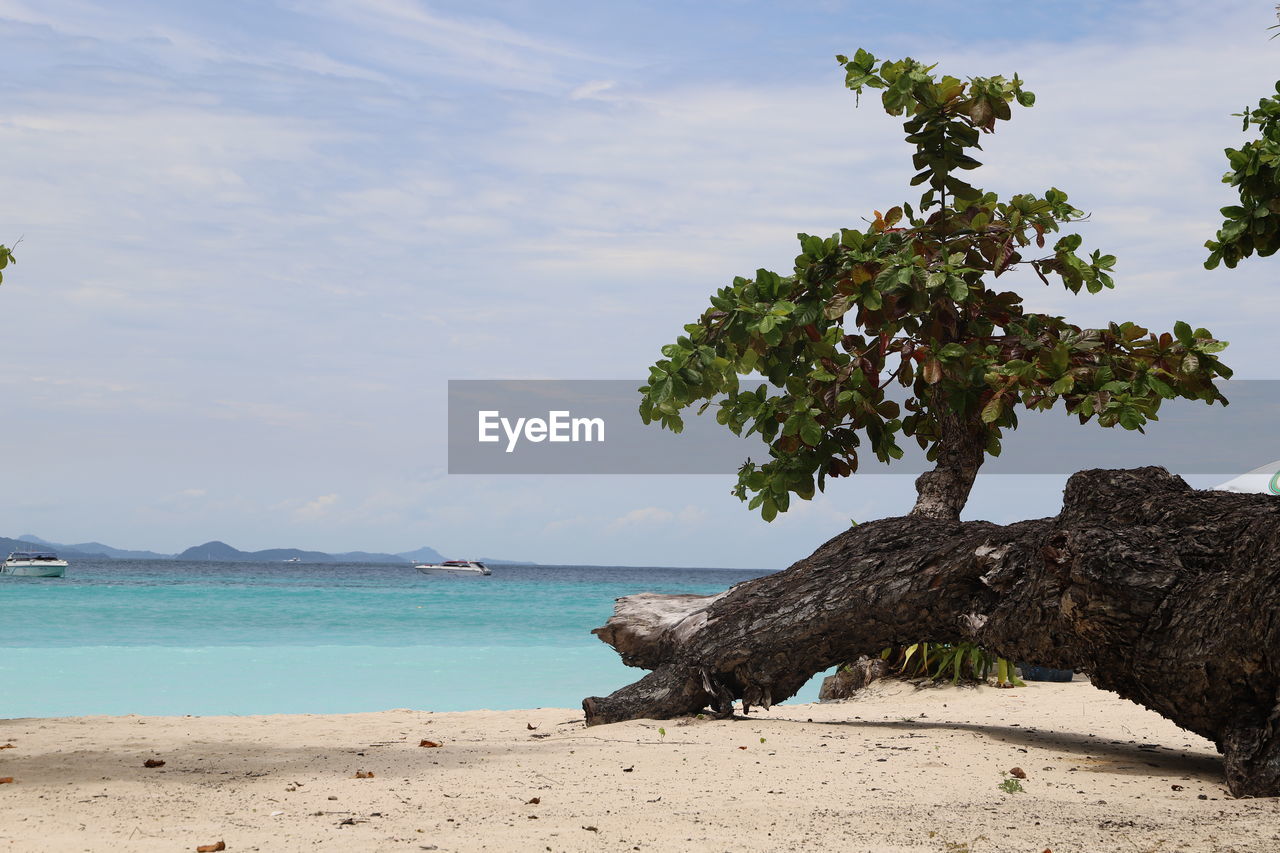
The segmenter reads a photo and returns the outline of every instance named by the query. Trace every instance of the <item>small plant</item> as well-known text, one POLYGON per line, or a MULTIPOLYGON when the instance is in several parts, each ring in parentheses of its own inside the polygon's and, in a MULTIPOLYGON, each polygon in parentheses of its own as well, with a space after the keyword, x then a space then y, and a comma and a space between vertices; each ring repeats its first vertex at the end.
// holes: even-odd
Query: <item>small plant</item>
POLYGON ((997 786, 1003 791, 1010 794, 1023 792, 1025 791, 1018 779, 1010 777, 1005 779, 997 786))
MULTIPOLYGON (((962 680, 983 682, 995 668, 999 684, 1003 686, 1014 670, 1008 662, 996 657, 972 642, 958 643, 919 642, 903 648, 883 650, 881 657, 894 663, 902 676, 938 680, 949 679, 954 685, 962 680)), ((1014 686, 1020 686, 1014 675, 1011 679, 1014 686)))
POLYGON ((1007 688, 1010 687, 1024 687, 1027 685, 1017 675, 1016 668, 1013 664, 1002 658, 996 660, 997 680, 997 687, 1007 688))
POLYGON ((658 732, 661 738, 665 738, 666 734, 666 731, 664 727, 659 727, 658 732))

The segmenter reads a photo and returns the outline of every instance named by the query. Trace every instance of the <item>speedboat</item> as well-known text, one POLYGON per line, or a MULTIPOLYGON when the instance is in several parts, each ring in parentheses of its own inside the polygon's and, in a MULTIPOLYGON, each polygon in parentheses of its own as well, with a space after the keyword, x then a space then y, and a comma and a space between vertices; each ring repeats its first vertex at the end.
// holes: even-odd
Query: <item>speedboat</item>
POLYGON ((438 574, 488 576, 492 574, 491 570, 482 562, 473 560, 447 560, 438 564, 421 564, 413 566, 421 573, 433 575, 438 574))
POLYGON ((38 577, 63 577, 68 564, 54 553, 45 551, 31 552, 12 552, 0 567, 0 575, 11 576, 38 577))

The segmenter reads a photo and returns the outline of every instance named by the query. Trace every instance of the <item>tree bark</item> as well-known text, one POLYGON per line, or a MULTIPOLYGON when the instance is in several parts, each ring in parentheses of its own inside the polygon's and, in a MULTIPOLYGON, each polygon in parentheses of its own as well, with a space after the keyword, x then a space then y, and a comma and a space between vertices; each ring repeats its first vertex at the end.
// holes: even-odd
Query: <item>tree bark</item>
POLYGON ((742 583, 716 596, 639 595, 618 599, 613 618, 593 633, 618 650, 625 662, 653 672, 607 697, 590 697, 583 704, 589 725, 639 718, 667 718, 704 711, 731 714, 735 700, 765 707, 790 697, 814 674, 839 663, 919 640, 977 642, 1000 656, 1086 672, 1097 686, 1119 693, 1214 741, 1224 754, 1228 786, 1235 795, 1280 796, 1280 502, 1271 496, 1197 491, 1159 467, 1124 471, 1085 471, 1070 478, 1059 516, 1005 526, 916 516, 871 521, 839 535, 785 571, 742 583))
POLYGON ((935 408, 943 412, 940 416, 941 437, 937 444, 936 468, 920 475, 916 481, 918 498, 911 512, 912 516, 957 520, 965 506, 978 472, 984 460, 987 433, 980 421, 970 421, 950 412, 943 401, 935 401, 935 408))

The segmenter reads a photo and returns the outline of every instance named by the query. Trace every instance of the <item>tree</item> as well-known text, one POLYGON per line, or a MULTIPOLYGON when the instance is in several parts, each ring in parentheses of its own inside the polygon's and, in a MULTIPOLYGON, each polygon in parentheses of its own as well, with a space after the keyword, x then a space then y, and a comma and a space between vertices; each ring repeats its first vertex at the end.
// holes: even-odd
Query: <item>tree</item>
POLYGON ((641 417, 678 432, 687 406, 719 400, 716 419, 736 434, 759 434, 768 447, 769 461, 742 465, 734 493, 769 520, 787 509, 792 495, 809 500, 832 477, 851 476, 869 454, 885 464, 903 455, 898 435, 914 438, 936 467, 918 478, 914 515, 958 519, 985 455, 999 455, 1005 429, 1016 429, 1019 409, 1047 410, 1059 402, 1080 421, 1141 431, 1168 398, 1226 402, 1213 380, 1231 375, 1215 354, 1226 347, 1206 330, 1179 321, 1171 332, 1153 333, 1129 321, 1085 330, 1059 317, 1025 310, 1018 292, 993 290, 995 280, 1022 266, 1048 284, 1054 279, 1074 293, 1112 288, 1115 257, 1095 251, 1082 256, 1080 235, 1064 234, 1045 252, 1047 237, 1085 217, 1058 188, 1001 199, 960 177, 979 167, 980 138, 1012 115, 1012 104, 1030 108, 1035 100, 1019 78, 935 76, 934 69, 910 58, 883 62, 861 49, 851 58, 838 55, 849 90, 879 89, 886 113, 902 117, 917 173, 910 183, 926 187, 917 205, 892 206, 862 229, 844 229, 828 238, 799 234, 801 251, 789 276, 760 268, 752 279, 739 277, 710 297, 711 307, 663 352, 642 389, 641 417), (739 376, 762 375, 773 385, 744 390, 739 376), (886 394, 894 381, 908 390, 902 407, 886 394))
POLYGON ((1243 130, 1247 132, 1251 125, 1259 128, 1258 138, 1251 140, 1238 149, 1226 148, 1225 152, 1230 168, 1221 180, 1236 188, 1241 203, 1220 208, 1224 221, 1215 238, 1204 245, 1211 251, 1204 267, 1214 270, 1220 262, 1232 269, 1243 259, 1255 253, 1263 257, 1273 255, 1280 247, 1280 82, 1276 82, 1276 95, 1260 99, 1258 107, 1251 111, 1247 109, 1237 115, 1243 119, 1243 130))
POLYGON ((582 702, 588 725, 642 718, 668 718, 701 712, 732 713, 734 701, 767 707, 794 694, 813 674, 839 663, 923 636, 954 642, 971 641, 1004 656, 1087 672, 1095 684, 1136 702, 1213 741, 1222 750, 1228 787, 1237 796, 1280 796, 1280 508, 1273 496, 1195 490, 1161 468, 1124 471, 1082 471, 1068 481, 1060 514, 1005 526, 913 516, 876 520, 850 528, 786 570, 742 583, 714 596, 639 594, 617 600, 614 617, 594 632, 619 652, 625 663, 653 671, 606 697, 589 697, 582 702))
POLYGON ((1018 78, 944 78, 912 59, 881 63, 861 50, 852 60, 840 56, 849 89, 882 88, 885 111, 902 116, 924 193, 916 210, 906 204, 875 215, 869 227, 821 238, 804 235, 792 276, 763 270, 715 293, 709 310, 664 352, 642 391, 641 416, 678 432, 685 407, 722 396, 716 418, 736 433, 761 434, 771 460, 741 467, 736 493, 771 520, 795 494, 808 499, 827 477, 853 474, 863 447, 885 462, 901 456, 897 434, 915 438, 937 466, 917 480, 919 499, 910 516, 872 521, 843 532, 789 568, 712 596, 639 594, 617 600, 613 617, 595 632, 631 665, 653 670, 632 685, 582 702, 588 725, 645 717, 660 718, 776 703, 792 696, 816 671, 925 636, 947 643, 975 643, 997 655, 1083 671, 1095 681, 1213 740, 1224 754, 1228 786, 1235 795, 1280 796, 1280 504, 1268 496, 1195 491, 1163 469, 1077 472, 1068 482, 1058 516, 1005 526, 957 520, 978 468, 1025 409, 1063 408, 1083 421, 1140 430, 1175 396, 1226 403, 1213 381, 1231 373, 1215 356, 1226 345, 1180 321, 1171 333, 1153 334, 1129 322, 1087 331, 1056 317, 1025 311, 1018 293, 993 291, 990 281, 1021 265, 1078 293, 1110 287, 1114 258, 1096 252, 1081 257, 1079 235, 1057 236, 1049 254, 1023 258, 1081 215, 1058 189, 1001 201, 958 177, 979 165, 969 152, 1018 105, 1034 102, 1018 78), (739 375, 764 375, 778 391, 739 389, 739 375), (884 393, 892 380, 909 389, 904 412, 884 393))
POLYGON ((0 282, 3 282, 3 270, 11 263, 16 263, 17 261, 10 248, 0 244, 0 282))

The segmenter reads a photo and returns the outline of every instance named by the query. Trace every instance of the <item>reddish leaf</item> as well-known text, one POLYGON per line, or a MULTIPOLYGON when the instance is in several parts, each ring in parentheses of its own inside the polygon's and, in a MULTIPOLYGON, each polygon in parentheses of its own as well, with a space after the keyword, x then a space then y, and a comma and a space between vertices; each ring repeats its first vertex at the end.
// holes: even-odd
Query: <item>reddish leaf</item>
POLYGON ((928 384, 936 384, 942 379, 942 367, 940 362, 935 358, 930 358, 923 363, 922 374, 928 384))

